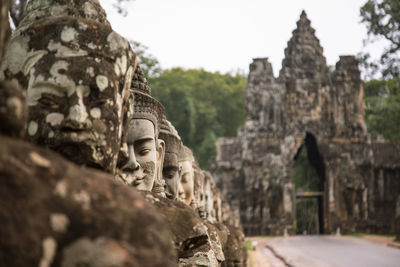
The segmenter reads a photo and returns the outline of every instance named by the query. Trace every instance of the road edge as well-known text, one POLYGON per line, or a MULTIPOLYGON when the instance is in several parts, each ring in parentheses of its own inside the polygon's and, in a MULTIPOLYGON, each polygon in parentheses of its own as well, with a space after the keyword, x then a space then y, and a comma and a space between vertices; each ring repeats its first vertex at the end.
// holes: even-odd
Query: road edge
POLYGON ((290 267, 295 267, 289 263, 288 262, 285 258, 276 252, 275 249, 274 249, 270 246, 269 245, 265 245, 265 247, 271 251, 274 256, 283 262, 285 266, 290 267))

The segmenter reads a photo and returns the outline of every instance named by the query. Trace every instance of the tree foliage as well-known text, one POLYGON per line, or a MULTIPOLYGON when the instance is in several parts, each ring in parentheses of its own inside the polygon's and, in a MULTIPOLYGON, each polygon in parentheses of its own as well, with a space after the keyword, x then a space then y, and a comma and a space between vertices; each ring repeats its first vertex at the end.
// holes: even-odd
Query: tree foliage
MULTIPOLYGON (((400 0, 369 0, 360 8, 361 21, 366 25, 368 34, 370 37, 383 38, 389 42, 389 44, 385 49, 377 63, 370 60, 370 55, 367 53, 361 54, 360 57, 364 67, 369 71, 371 75, 378 71, 380 69, 384 78, 389 78, 400 77, 400 0)), ((369 39, 369 42, 373 42, 375 39, 369 39)))
POLYGON ((139 62, 140 62, 140 66, 144 73, 147 78, 153 77, 159 75, 161 72, 161 67, 159 62, 157 58, 155 58, 152 54, 148 53, 148 47, 137 41, 132 41, 131 39, 130 44, 134 52, 135 52, 139 62))
POLYGON ((366 106, 366 110, 365 119, 368 131, 374 139, 381 136, 388 140, 396 141, 400 141, 400 78, 397 78, 389 80, 373 80, 364 84, 364 99, 366 106))
POLYGON ((114 0, 113 6, 117 11, 117 12, 123 16, 127 16, 128 14, 127 9, 129 2, 133 1, 135 0, 114 0))
POLYGON ((308 152, 306 145, 304 144, 300 149, 297 156, 293 169, 292 180, 295 187, 297 191, 320 191, 320 180, 317 173, 315 169, 309 161, 308 152))
MULTIPOLYGON (((311 163, 309 159, 307 146, 303 144, 299 151, 294 164, 292 176, 292 181, 295 186, 296 191, 320 191, 320 179, 315 169, 311 163)), ((303 232, 307 232, 307 234, 318 234, 318 204, 317 199, 313 198, 297 199, 296 204, 296 234, 302 234, 303 232)))
POLYGON ((192 149, 202 168, 208 169, 209 160, 215 153, 215 142, 219 136, 235 136, 238 127, 244 123, 245 116, 244 99, 244 93, 247 80, 242 74, 227 74, 213 73, 200 69, 190 69, 174 68, 163 71, 159 76, 149 79, 152 90, 152 94, 165 106, 167 117, 177 129, 184 143, 192 149))

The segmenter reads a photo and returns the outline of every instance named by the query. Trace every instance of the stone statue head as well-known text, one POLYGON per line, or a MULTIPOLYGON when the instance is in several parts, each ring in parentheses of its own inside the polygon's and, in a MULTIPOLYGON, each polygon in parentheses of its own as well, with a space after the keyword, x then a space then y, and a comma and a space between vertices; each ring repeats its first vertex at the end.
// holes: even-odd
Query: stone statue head
POLYGON ((177 132, 174 127, 164 116, 163 118, 159 135, 159 139, 163 140, 165 143, 165 156, 163 166, 162 176, 166 184, 165 192, 167 197, 174 200, 178 199, 179 179, 179 159, 178 161, 179 152, 182 142, 177 132))
POLYGON ((212 176, 210 175, 212 174, 207 171, 203 171, 204 177, 205 175, 203 191, 204 191, 204 203, 205 211, 207 215, 207 219, 211 221, 215 221, 216 219, 216 211, 214 207, 214 200, 215 202, 214 195, 214 190, 216 186, 212 176))
POLYGON ((131 90, 134 101, 133 113, 129 123, 128 130, 126 136, 126 141, 123 145, 122 151, 125 151, 125 159, 120 160, 121 168, 120 178, 126 183, 133 186, 142 191, 151 191, 164 196, 164 184, 162 178, 162 170, 165 152, 165 144, 163 140, 158 139, 159 127, 163 112, 163 108, 161 104, 149 95, 140 90, 131 90))
POLYGON ((102 169, 114 174, 121 140, 123 119, 126 108, 130 85, 136 66, 136 59, 128 41, 113 31, 106 18, 104 11, 96 0, 71 0, 49 1, 30 0, 28 4, 21 24, 16 30, 10 42, 0 69, 0 79, 17 79, 22 88, 27 88, 28 119, 26 136, 29 140, 57 151, 76 163, 102 169))
POLYGON ((2 81, 0 84, 0 134, 15 137, 24 137, 24 128, 26 124, 27 115, 26 98, 24 93, 22 89, 16 83, 9 81, 2 81))
POLYGON ((190 149, 182 144, 179 154, 179 163, 181 171, 180 176, 180 185, 181 189, 179 193, 179 199, 185 203, 185 204, 189 205, 193 204, 194 198, 194 172, 193 165, 194 158, 192 153, 190 149))
POLYGON ((206 218, 205 201, 204 203, 205 195, 204 189, 205 181, 205 177, 203 172, 200 168, 199 164, 195 159, 192 164, 193 165, 194 173, 194 201, 192 201, 192 205, 191 206, 196 209, 199 214, 201 218, 206 218))

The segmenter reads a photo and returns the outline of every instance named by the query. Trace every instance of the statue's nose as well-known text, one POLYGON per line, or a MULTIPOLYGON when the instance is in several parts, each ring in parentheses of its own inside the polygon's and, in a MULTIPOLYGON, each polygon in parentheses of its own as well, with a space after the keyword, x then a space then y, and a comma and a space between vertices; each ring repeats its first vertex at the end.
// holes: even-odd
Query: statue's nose
POLYGON ((184 191, 182 186, 179 182, 178 187, 178 196, 181 197, 184 195, 184 191))
POLYGON ((129 159, 127 163, 122 168, 122 170, 127 171, 135 171, 139 169, 140 167, 140 165, 137 161, 135 155, 133 145, 128 145, 129 159))

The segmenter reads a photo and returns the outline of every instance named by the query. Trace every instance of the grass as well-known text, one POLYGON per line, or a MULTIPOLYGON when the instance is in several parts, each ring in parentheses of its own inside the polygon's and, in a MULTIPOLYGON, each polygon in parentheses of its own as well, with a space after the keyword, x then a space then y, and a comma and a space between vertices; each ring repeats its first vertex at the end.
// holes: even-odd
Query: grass
POLYGON ((344 234, 344 236, 356 237, 360 238, 366 236, 364 235, 368 235, 364 233, 350 233, 348 234, 344 234))
POLYGON ((245 246, 247 250, 250 266, 251 267, 255 266, 254 265, 254 262, 252 252, 253 254, 252 247, 252 241, 250 240, 246 240, 245 242, 245 246))
POLYGON ((367 236, 377 236, 384 237, 388 238, 395 239, 395 235, 391 235, 377 234, 360 233, 350 233, 348 234, 344 234, 344 236, 358 237, 361 238, 367 236))
POLYGON ((246 248, 248 251, 252 251, 252 241, 250 240, 246 240, 245 243, 246 248))

